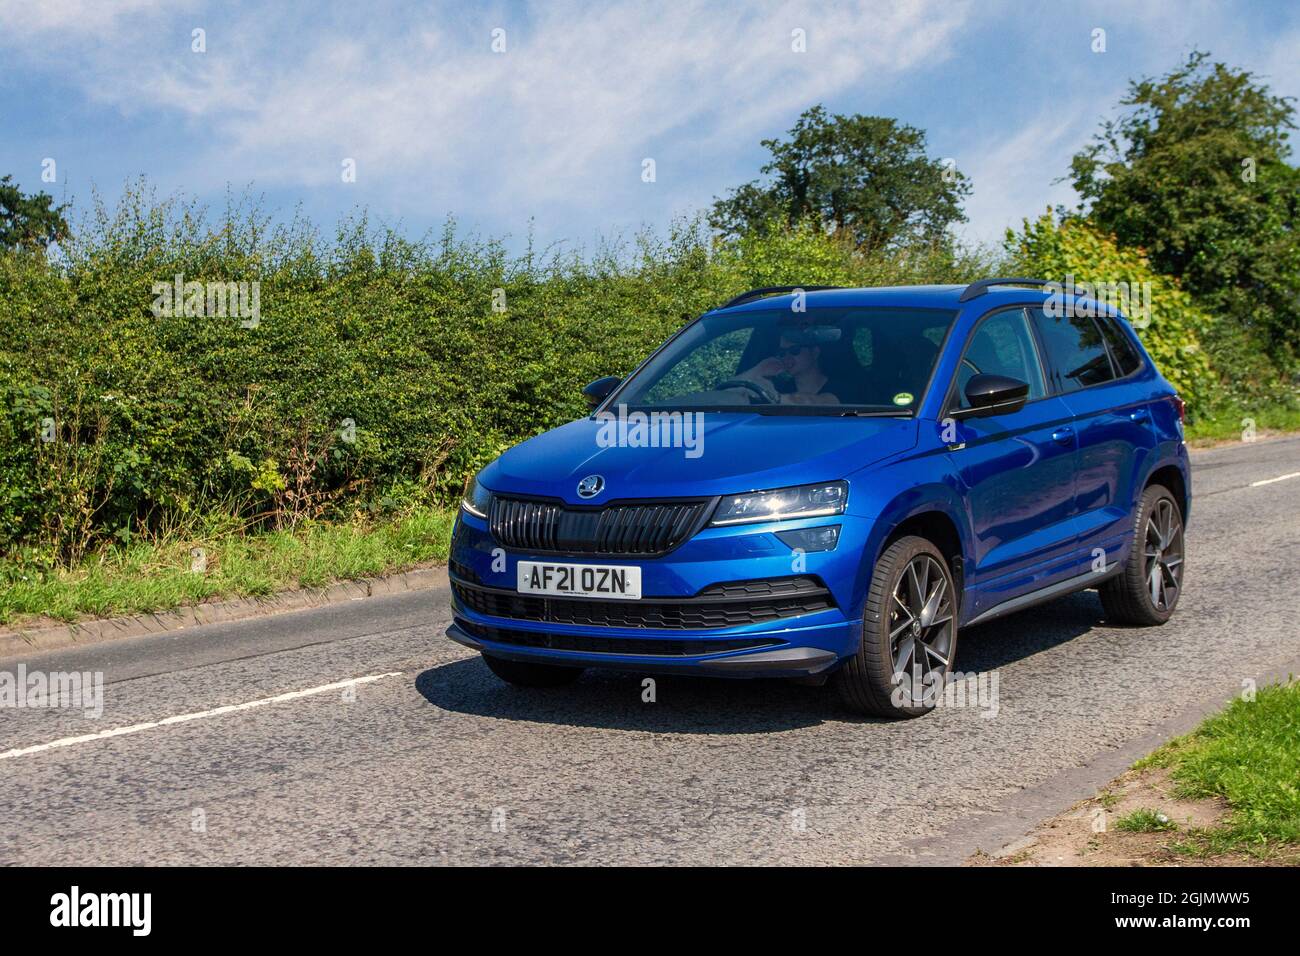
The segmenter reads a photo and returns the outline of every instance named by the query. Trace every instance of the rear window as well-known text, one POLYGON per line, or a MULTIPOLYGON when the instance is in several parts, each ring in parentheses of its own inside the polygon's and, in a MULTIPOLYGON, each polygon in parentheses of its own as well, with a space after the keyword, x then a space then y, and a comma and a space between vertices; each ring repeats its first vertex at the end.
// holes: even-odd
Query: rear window
POLYGON ((1097 321, 1120 376, 1126 376, 1138 370, 1142 364, 1141 356, 1128 335, 1120 328, 1117 320, 1108 316, 1099 316, 1097 321))

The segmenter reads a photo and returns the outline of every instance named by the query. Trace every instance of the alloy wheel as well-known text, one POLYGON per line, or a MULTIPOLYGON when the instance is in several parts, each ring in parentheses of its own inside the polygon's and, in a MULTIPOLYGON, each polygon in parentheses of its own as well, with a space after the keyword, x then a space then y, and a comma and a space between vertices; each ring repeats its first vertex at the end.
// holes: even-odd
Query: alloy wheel
POLYGON ((1148 518, 1145 535, 1145 575, 1149 597, 1154 608, 1160 612, 1171 610, 1177 601, 1181 585, 1184 554, 1183 530, 1174 502, 1167 498, 1159 498, 1148 518))
POLYGON ((894 587, 890 600, 889 636, 895 681, 901 683, 909 674, 913 678, 914 692, 923 681, 929 680, 932 687, 941 687, 950 667, 953 647, 953 601, 952 586, 945 568, 931 555, 921 554, 911 559, 894 587))

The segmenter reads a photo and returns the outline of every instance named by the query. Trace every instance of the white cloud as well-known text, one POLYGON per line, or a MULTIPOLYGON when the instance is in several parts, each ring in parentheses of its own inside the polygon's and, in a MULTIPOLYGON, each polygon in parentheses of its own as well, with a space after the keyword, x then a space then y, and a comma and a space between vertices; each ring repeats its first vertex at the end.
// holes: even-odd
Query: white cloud
POLYGON ((536 212, 544 233, 572 236, 597 224, 665 221, 669 213, 703 206, 741 179, 753 177, 757 140, 784 132, 801 110, 819 101, 914 122, 918 96, 930 110, 931 142, 943 141, 973 182, 966 236, 997 243, 1005 227, 1052 204, 1075 201, 1068 183, 1054 183, 1135 75, 1164 73, 1194 45, 1269 76, 1279 93, 1300 93, 1296 26, 1265 32, 1256 15, 1232 14, 1201 0, 1187 5, 1166 0, 1136 11, 1118 0, 1101 0, 1070 11, 917 0, 899 3, 776 3, 757 6, 696 0, 653 4, 628 1, 474 5, 377 0, 372 8, 342 0, 271 6, 140 0, 0 0, 0 59, 79 90, 111 129, 121 113, 166 140, 137 165, 209 197, 231 182, 314 197, 323 211, 359 204, 425 222, 450 210, 512 230, 536 212), (1084 38, 1092 24, 1108 28, 1109 53, 1089 59, 1089 70, 1057 68, 1028 90, 993 91, 1000 114, 1038 109, 1048 88, 1053 108, 1008 131, 1001 120, 978 124, 968 91, 943 89, 972 75, 981 58, 1042 52, 989 48, 979 37, 1010 17, 1019 18, 1022 45, 1045 29, 1084 38), (653 190, 639 184, 640 162, 646 156, 657 158, 659 182, 653 190), (346 188, 338 178, 343 157, 358 161, 358 184, 346 188), (190 29, 206 27, 208 53, 190 53, 190 29), (491 53, 491 29, 507 30, 507 53, 491 53), (807 53, 791 52, 791 30, 806 30, 807 53), (974 125, 975 133, 955 139, 953 132, 974 125))
MULTIPOLYGON (((242 10, 236 22, 209 26, 206 55, 188 55, 188 31, 178 30, 172 48, 160 48, 158 38, 117 34, 111 43, 88 44, 79 80, 93 100, 130 114, 161 108, 187 120, 193 189, 233 181, 302 187, 338 183, 342 157, 357 159, 359 183, 389 182, 411 207, 507 210, 578 201, 639 177, 642 156, 654 156, 690 135, 701 150, 752 144, 778 122, 783 129, 801 109, 848 89, 884 86, 915 67, 943 59, 967 16, 968 5, 934 0, 899 3, 783 4, 746 12, 735 6, 695 0, 670 5, 551 3, 472 14, 453 5, 371 18, 362 29, 339 29, 338 19, 309 7, 296 17, 242 10), (507 53, 490 52, 491 29, 507 30, 507 53), (791 30, 807 31, 808 53, 791 52, 791 30), (476 188, 470 202, 448 201, 476 188)), ((88 0, 37 20, 45 30, 68 24, 80 12, 104 26, 107 14, 88 0)))
POLYGON ((970 154, 973 158, 969 166, 959 165, 960 170, 972 180, 972 192, 965 206, 968 221, 958 232, 963 238, 974 242, 1000 244, 1008 227, 1018 228, 1025 217, 1032 219, 1060 203, 1072 208, 1077 202, 1077 196, 1069 182, 1053 182, 1068 173, 1072 155, 1089 142, 1096 127, 1096 116, 1084 109, 1056 108, 1036 118, 1012 134, 997 135, 982 143, 971 143, 970 154))
POLYGON ((0 0, 0 35, 21 39, 41 34, 56 34, 62 39, 99 33, 112 29, 123 20, 139 15, 159 12, 168 7, 174 11, 179 5, 175 3, 168 4, 161 0, 59 0, 0 0))

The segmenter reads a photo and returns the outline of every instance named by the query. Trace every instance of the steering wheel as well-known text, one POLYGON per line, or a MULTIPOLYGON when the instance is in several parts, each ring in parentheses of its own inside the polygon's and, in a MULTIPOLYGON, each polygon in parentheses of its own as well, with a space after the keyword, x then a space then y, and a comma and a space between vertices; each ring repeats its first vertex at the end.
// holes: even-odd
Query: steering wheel
MULTIPOLYGON (((775 404, 779 403, 780 397, 778 393, 770 387, 748 379, 734 378, 722 381, 715 386, 715 390, 724 390, 732 388, 743 388, 766 403, 775 404)), ((751 405, 755 403, 751 397, 751 405)))

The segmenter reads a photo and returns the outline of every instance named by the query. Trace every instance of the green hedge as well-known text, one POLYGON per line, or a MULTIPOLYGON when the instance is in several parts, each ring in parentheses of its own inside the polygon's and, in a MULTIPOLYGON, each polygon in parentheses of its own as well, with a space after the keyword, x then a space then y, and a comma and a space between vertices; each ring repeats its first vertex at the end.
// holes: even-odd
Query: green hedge
POLYGON ((749 287, 781 283, 869 284, 972 280, 990 267, 984 259, 939 250, 872 262, 807 228, 717 247, 700 223, 683 223, 662 239, 646 236, 590 256, 508 256, 498 243, 457 239, 453 232, 417 244, 353 221, 327 242, 297 224, 271 230, 255 214, 233 215, 213 228, 194 209, 132 197, 114 213, 101 212, 55 266, 30 255, 0 255, 0 546, 72 561, 101 538, 132 535, 217 508, 280 527, 311 516, 396 506, 413 499, 450 500, 468 474, 514 443, 585 413, 580 388, 595 377, 625 373, 684 320, 749 287), (260 282, 260 322, 245 328, 237 317, 155 316, 153 285, 179 274, 188 282, 260 282))
MULTIPOLYGON (((115 211, 96 210, 55 264, 32 255, 0 254, 0 549, 30 561, 72 561, 103 540, 128 538, 216 511, 283 528, 305 518, 393 508, 413 500, 451 501, 467 475, 514 443, 584 413, 580 387, 601 375, 625 373, 685 320, 750 287, 786 283, 872 285, 969 281, 1009 267, 1004 254, 937 249, 865 258, 814 229, 791 229, 717 245, 699 222, 680 223, 665 237, 643 236, 587 255, 507 255, 500 243, 457 238, 451 225, 443 234, 417 243, 353 220, 326 241, 298 221, 272 229, 257 211, 235 209, 213 226, 193 207, 151 201, 137 190, 115 211), (260 282, 260 323, 247 329, 238 318, 155 316, 153 286, 180 273, 189 282, 260 282)), ((1161 287, 1158 319, 1145 337, 1165 370, 1181 387, 1207 375, 1204 356, 1194 348, 1198 317, 1173 286, 1161 287)), ((1044 275, 1115 266, 1111 249, 1099 261, 1069 233, 1039 222, 1012 251, 1044 275)))
POLYGON ((1037 276, 1063 284, 1070 276, 1075 284, 1088 283, 1095 288, 1100 284, 1125 283, 1133 306, 1128 311, 1140 339, 1162 372, 1179 391, 1193 417, 1202 414, 1222 398, 1222 388, 1202 342, 1212 320, 1173 279, 1155 272, 1139 252, 1118 247, 1114 241, 1083 220, 1068 220, 1058 226, 1049 213, 1032 222, 1026 220, 1020 233, 1008 232, 1006 244, 1017 274, 1037 276), (1146 296, 1138 294, 1148 282, 1150 295, 1148 315, 1146 296))

